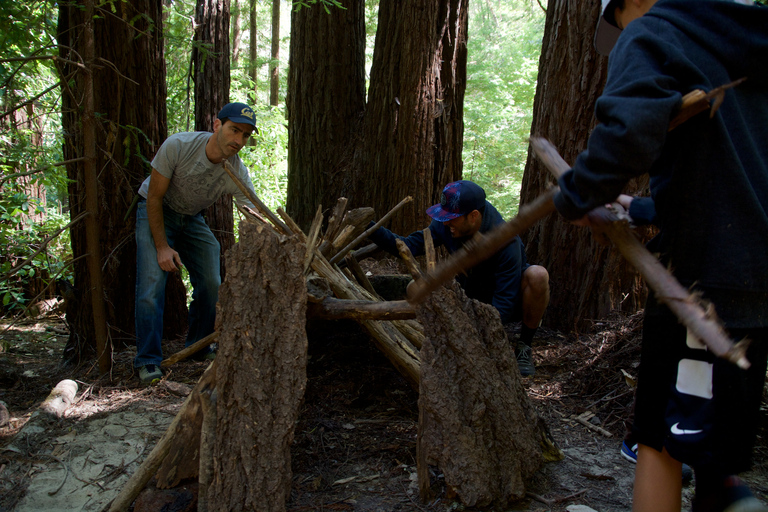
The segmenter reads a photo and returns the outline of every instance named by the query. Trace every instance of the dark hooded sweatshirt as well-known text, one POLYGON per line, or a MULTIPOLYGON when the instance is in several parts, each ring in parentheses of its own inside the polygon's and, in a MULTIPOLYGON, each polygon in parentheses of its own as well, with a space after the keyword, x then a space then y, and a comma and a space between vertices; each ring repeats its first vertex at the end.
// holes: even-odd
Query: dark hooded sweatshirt
MULTIPOLYGON (((522 273, 528 265, 526 259, 523 243, 519 237, 515 237, 512 241, 489 258, 457 277, 458 281, 469 297, 494 306, 499 312, 503 324, 513 321, 520 311, 522 297, 520 293, 522 273)), ((384 228, 379 228, 369 238, 381 248, 394 255, 399 255, 395 240, 400 239, 404 241, 413 255, 418 256, 425 253, 423 231, 417 231, 406 237, 399 236, 384 228)), ((458 251, 470 237, 453 238, 448 227, 442 223, 433 220, 429 227, 435 247, 444 245, 450 254, 458 251)), ((486 201, 479 232, 484 234, 504 221, 498 211, 486 201)))
POLYGON ((599 124, 589 138, 588 149, 579 155, 572 169, 559 180, 561 191, 554 200, 558 210, 566 219, 577 219, 593 208, 614 200, 631 178, 648 173, 660 234, 648 245, 686 286, 695 286, 712 302, 728 327, 768 327, 768 8, 711 0, 659 0, 645 15, 628 24, 610 55, 607 84, 595 108, 599 124), (680 106, 683 95, 697 89, 708 91, 746 76, 746 82, 725 92, 725 99, 713 118, 703 112, 671 131, 667 128, 680 106))

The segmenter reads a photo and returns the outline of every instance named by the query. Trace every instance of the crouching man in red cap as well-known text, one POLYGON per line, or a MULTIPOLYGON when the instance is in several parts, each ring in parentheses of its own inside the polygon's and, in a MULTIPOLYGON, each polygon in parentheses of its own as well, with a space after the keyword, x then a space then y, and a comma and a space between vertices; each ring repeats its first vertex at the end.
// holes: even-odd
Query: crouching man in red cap
MULTIPOLYGON (((545 267, 527 264, 524 246, 520 238, 516 237, 491 257, 468 270, 466 274, 458 276, 457 279, 469 297, 494 306, 498 311, 503 324, 522 320, 520 339, 516 351, 519 369, 523 376, 533 376, 535 371, 531 355, 531 342, 549 302, 549 276, 545 267)), ((485 190, 471 181, 462 180, 446 184, 440 202, 425 211, 433 220, 429 227, 435 247, 444 245, 450 254, 458 250, 477 233, 486 233, 504 221, 500 214, 486 199, 485 190)), ((403 240, 415 257, 425 253, 423 232, 417 231, 403 238, 384 228, 380 228, 369 237, 372 241, 391 254, 398 255, 396 239, 403 240)))

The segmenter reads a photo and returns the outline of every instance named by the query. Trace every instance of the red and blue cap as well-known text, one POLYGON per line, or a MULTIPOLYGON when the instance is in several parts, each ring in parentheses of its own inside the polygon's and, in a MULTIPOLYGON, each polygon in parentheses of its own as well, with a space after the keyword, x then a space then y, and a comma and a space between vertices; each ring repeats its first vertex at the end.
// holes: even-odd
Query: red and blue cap
POLYGON ((220 110, 217 116, 218 119, 228 119, 233 122, 248 124, 255 127, 255 115, 251 107, 244 103, 229 103, 220 110))
POLYGON ((426 212, 430 217, 439 222, 445 222, 467 214, 475 210, 484 210, 486 195, 482 188, 473 182, 465 180, 448 183, 444 188, 441 197, 441 202, 428 208, 426 212))

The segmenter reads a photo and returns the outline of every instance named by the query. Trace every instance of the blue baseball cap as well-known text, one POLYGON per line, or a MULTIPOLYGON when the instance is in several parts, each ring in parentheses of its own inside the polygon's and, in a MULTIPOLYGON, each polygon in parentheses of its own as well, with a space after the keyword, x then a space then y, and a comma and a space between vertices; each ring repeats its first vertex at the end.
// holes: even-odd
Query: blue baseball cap
POLYGON ((220 110, 217 116, 218 120, 228 119, 236 123, 241 123, 248 124, 255 127, 255 115, 252 109, 247 104, 241 103, 229 103, 220 110))
POLYGON ((427 209, 426 213, 435 220, 439 222, 445 222, 467 214, 475 210, 483 211, 486 196, 485 191, 479 186, 473 182, 465 180, 459 180, 461 181, 451 182, 444 187, 441 197, 441 202, 427 209))

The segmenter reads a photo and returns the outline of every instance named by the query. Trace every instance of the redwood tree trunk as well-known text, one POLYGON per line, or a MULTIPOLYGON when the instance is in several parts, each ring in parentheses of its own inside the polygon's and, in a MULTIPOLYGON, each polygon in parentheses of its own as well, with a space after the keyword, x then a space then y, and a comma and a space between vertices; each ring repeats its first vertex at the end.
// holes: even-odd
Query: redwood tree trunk
POLYGON ((425 209, 436 202, 444 184, 461 176, 461 149, 463 134, 462 108, 466 69, 466 0, 426 0, 419 2, 396 0, 381 2, 367 106, 364 102, 364 13, 362 0, 347 0, 342 3, 346 9, 328 16, 321 8, 302 9, 293 13, 287 106, 289 119, 288 211, 301 226, 308 227, 319 203, 329 209, 341 195, 350 198, 350 207, 373 206, 380 217, 408 194, 415 200, 390 222, 389 227, 403 233, 423 228, 429 220, 424 214, 425 209))
MULTIPOLYGON (((131 2, 118 2, 111 6, 116 12, 94 18, 95 58, 100 65, 93 70, 94 109, 98 113, 95 167, 98 173, 98 229, 102 255, 103 283, 110 340, 117 347, 133 344, 136 251, 134 237, 135 213, 132 204, 140 183, 150 173, 149 163, 167 132, 165 108, 165 74, 160 0, 135 0, 131 2)), ((95 354, 93 311, 90 296, 91 282, 85 257, 74 265, 75 284, 80 300, 76 317, 68 319, 72 333, 64 356, 73 362, 95 354)), ((63 86, 63 104, 64 160, 84 157, 79 104, 83 88, 83 72, 75 76, 74 84, 63 86)), ((78 62, 82 43, 83 10, 77 4, 61 3, 59 19, 60 55, 70 61, 78 62)), ((70 210, 72 219, 85 210, 83 162, 67 165, 70 210)), ((76 258, 87 253, 84 225, 78 222, 71 230, 73 254, 76 258)), ((62 63, 60 70, 65 77, 76 68, 62 63)))
POLYGON ((462 166, 461 154, 463 142, 463 105, 466 80, 467 0, 424 0, 420 2, 397 0, 381 3, 363 134, 364 138, 362 155, 355 163, 355 176, 358 180, 354 203, 374 207, 380 217, 406 196, 413 196, 413 201, 391 220, 388 227, 398 233, 405 234, 426 227, 431 219, 424 213, 427 208, 438 201, 445 183, 461 178, 462 166))
MULTIPOLYGON (((594 105, 604 86, 608 59, 597 54, 593 45, 594 32, 600 9, 599 3, 593 3, 591 10, 576 2, 553 2, 547 10, 531 134, 549 139, 567 162, 572 163, 577 155, 586 148, 588 136, 595 124, 594 105)), ((645 295, 644 285, 636 271, 612 248, 598 244, 587 229, 571 225, 554 213, 523 234, 529 261, 547 267, 550 276, 551 300, 545 318, 546 325, 563 330, 587 328, 594 321, 604 317, 614 310, 633 312, 642 306, 645 295)), ((550 174, 529 151, 521 192, 521 205, 531 201, 554 182, 550 174)), ((648 181, 631 183, 625 193, 633 194, 645 189, 648 181)))
MULTIPOLYGON (((229 22, 229 0, 198 0, 196 7, 196 25, 195 42, 209 46, 205 52, 195 50, 193 54, 195 85, 195 131, 213 131, 213 124, 220 109, 229 102, 230 76, 229 22)), ((205 219, 221 246, 221 257, 220 268, 222 280, 225 276, 225 252, 235 244, 234 231, 233 204, 232 196, 227 194, 223 196, 204 212, 205 219)))
POLYGON ((364 0, 342 0, 345 9, 334 9, 330 16, 320 7, 294 9, 292 13, 288 94, 286 100, 288 123, 288 174, 287 211, 304 230, 308 228, 320 203, 326 209, 332 208, 339 196, 353 197, 349 173, 365 107, 365 11, 364 0))

